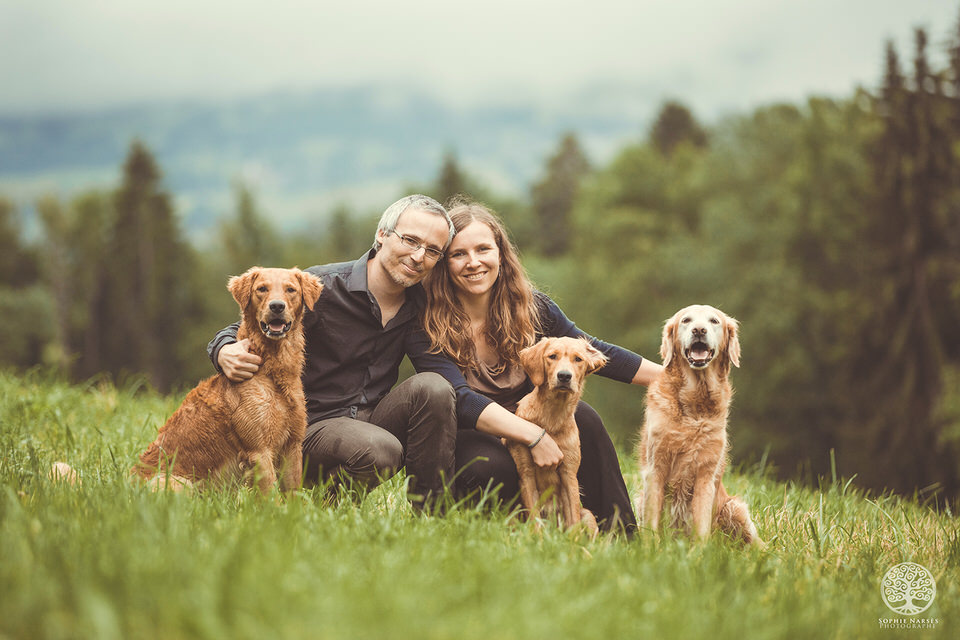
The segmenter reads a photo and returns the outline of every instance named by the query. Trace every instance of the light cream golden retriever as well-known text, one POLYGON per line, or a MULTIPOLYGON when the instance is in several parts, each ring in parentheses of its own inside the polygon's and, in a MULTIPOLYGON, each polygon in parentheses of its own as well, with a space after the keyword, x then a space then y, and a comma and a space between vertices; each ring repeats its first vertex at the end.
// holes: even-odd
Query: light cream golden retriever
POLYGON ((732 389, 729 379, 731 365, 739 367, 740 351, 737 321, 711 306, 695 305, 678 311, 664 326, 661 348, 664 371, 648 388, 645 423, 637 455, 644 481, 644 490, 636 505, 644 527, 658 532, 666 494, 671 498, 671 526, 692 533, 699 539, 705 539, 714 527, 744 542, 763 545, 746 505, 740 498, 728 495, 722 483, 728 455, 727 422, 732 389))
POLYGON ((577 476, 581 458, 579 432, 574 417, 584 386, 585 377, 606 364, 606 357, 586 340, 567 337, 543 339, 520 353, 521 362, 535 389, 520 401, 516 415, 544 428, 562 451, 563 459, 557 468, 544 469, 535 465, 528 445, 509 441, 507 447, 518 468, 521 502, 529 517, 559 515, 561 525, 568 528, 582 522, 592 537, 597 534, 598 529, 594 514, 582 507, 577 476))

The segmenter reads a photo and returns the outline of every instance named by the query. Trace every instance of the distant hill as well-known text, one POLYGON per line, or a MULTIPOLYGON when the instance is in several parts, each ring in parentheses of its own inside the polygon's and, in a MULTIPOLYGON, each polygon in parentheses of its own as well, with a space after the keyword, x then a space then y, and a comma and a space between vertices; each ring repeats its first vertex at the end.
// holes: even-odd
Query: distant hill
MULTIPOLYGON (((240 178, 253 188, 263 210, 280 226, 288 229, 326 215, 338 203, 365 210, 383 208, 405 185, 426 183, 435 177, 445 151, 453 151, 464 169, 486 186, 504 193, 524 193, 565 131, 575 131, 594 161, 603 161, 628 140, 640 137, 646 122, 624 109, 610 109, 610 94, 604 99, 586 92, 579 99, 562 105, 457 108, 429 96, 378 88, 354 88, 291 94, 275 94, 226 102, 144 105, 99 112, 0 117, 0 193, 28 211, 38 196, 53 192, 65 198, 83 189, 113 187, 118 179, 121 164, 132 138, 142 139, 157 157, 187 230, 201 233, 232 208, 231 184, 240 178)), ((653 98, 640 109, 652 113, 656 106, 653 98)))

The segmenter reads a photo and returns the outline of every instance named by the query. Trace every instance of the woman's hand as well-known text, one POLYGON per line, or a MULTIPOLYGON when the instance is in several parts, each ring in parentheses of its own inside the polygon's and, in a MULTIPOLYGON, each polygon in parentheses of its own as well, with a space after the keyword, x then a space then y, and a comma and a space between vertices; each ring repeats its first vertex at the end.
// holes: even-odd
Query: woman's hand
POLYGON ((563 453, 552 437, 545 433, 537 444, 530 449, 534 462, 538 467, 547 469, 556 468, 563 459, 563 453))
POLYGON ((477 429, 482 432, 512 441, 526 446, 540 438, 536 445, 530 448, 534 463, 539 467, 547 469, 556 467, 563 459, 563 453, 553 438, 540 427, 533 423, 518 417, 496 403, 490 403, 481 413, 477 422, 477 429))

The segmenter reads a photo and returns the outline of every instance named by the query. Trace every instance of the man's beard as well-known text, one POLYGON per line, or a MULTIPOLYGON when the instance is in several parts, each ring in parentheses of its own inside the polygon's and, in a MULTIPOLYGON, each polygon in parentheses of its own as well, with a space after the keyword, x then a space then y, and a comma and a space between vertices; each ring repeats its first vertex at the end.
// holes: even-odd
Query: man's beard
MULTIPOLYGON (((388 270, 388 274, 394 283, 405 288, 408 288, 418 283, 422 278, 413 279, 415 278, 411 275, 407 275, 402 271, 403 267, 403 263, 399 260, 397 260, 397 270, 388 270)), ((422 267, 417 274, 422 274, 424 270, 422 267)))

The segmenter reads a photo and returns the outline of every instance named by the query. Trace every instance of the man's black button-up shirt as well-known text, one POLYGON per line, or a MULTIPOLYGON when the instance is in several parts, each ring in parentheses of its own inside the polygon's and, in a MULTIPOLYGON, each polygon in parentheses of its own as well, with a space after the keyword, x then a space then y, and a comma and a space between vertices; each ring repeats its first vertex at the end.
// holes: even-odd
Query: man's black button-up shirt
MULTIPOLYGON (((416 285, 406 290, 406 300, 397 313, 384 328, 379 305, 367 286, 367 263, 376 253, 372 250, 356 261, 315 266, 305 270, 320 278, 324 287, 316 305, 303 316, 307 355, 302 377, 309 423, 326 418, 344 416, 356 417, 359 410, 375 407, 397 381, 401 362, 405 354, 411 350, 410 333, 421 322, 425 296, 422 286, 416 285)), ((411 356, 418 370, 432 370, 456 378, 460 377, 456 367, 446 358, 424 353, 419 345, 411 356)), ((208 352, 216 368, 220 347, 236 341, 238 322, 219 332, 208 345, 208 352)))

